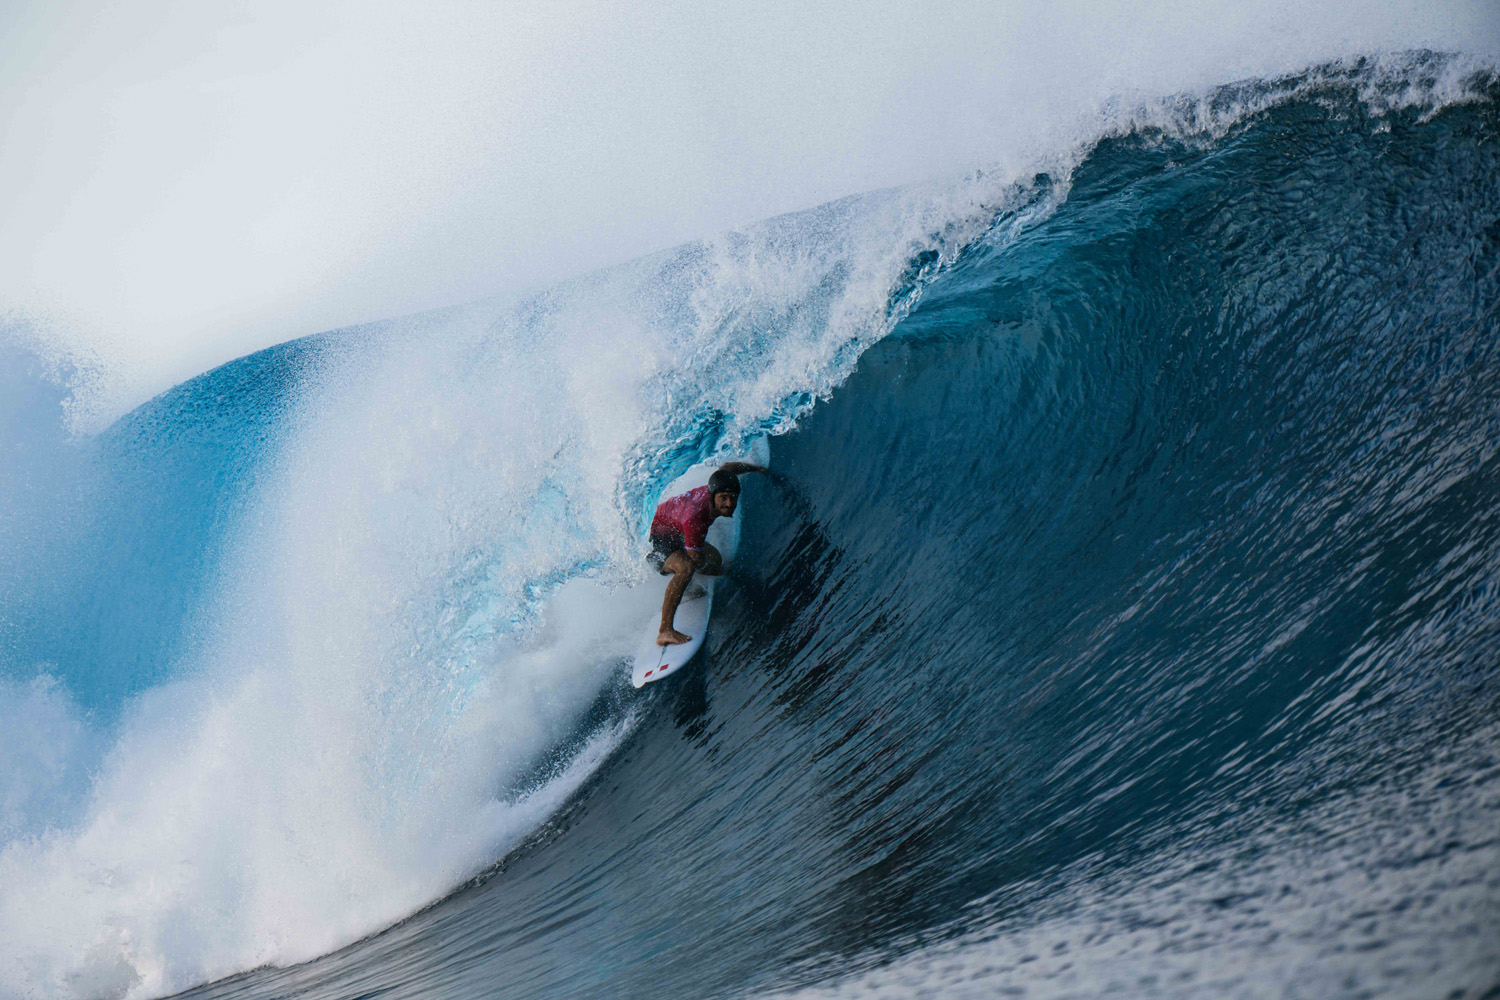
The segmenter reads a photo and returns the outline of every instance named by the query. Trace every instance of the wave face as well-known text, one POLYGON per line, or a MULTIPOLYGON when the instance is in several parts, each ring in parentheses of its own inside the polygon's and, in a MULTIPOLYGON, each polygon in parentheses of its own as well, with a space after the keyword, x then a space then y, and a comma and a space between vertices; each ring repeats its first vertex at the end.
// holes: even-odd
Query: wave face
MULTIPOLYGON (((155 995, 238 972, 193 996, 963 996, 1480 995, 1500 973, 1500 251, 1500 95, 1487 77, 1443 98, 1442 64, 1418 60, 1398 72, 1357 66, 1158 107, 1025 183, 977 176, 954 188, 867 195, 625 266, 521 303, 495 303, 287 344, 181 385, 95 440, 71 441, 40 418, 11 419, 14 441, 53 441, 48 460, 18 458, 4 578, 9 753, 17 779, 0 815, 0 994, 155 995), (699 664, 671 683, 630 693, 621 659, 650 610, 611 585, 639 577, 640 535, 662 485, 689 463, 769 429, 781 486, 747 478, 741 563, 723 589, 699 664)), ((58 391, 24 377, 22 414, 51 413, 58 391)))

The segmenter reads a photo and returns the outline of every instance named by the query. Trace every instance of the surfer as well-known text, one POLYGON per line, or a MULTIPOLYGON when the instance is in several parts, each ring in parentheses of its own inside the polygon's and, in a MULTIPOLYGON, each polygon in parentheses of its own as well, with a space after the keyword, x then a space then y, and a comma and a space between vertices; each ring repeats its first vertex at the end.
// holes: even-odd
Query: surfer
POLYGON ((766 473, 765 467, 742 462, 727 462, 714 471, 708 484, 660 502, 652 521, 650 537, 653 549, 650 559, 663 575, 672 575, 664 596, 660 629, 656 641, 659 646, 687 643, 691 637, 673 629, 675 614, 693 574, 720 575, 724 568, 721 553, 705 540, 708 528, 717 517, 733 517, 741 487, 737 476, 746 473, 766 473))

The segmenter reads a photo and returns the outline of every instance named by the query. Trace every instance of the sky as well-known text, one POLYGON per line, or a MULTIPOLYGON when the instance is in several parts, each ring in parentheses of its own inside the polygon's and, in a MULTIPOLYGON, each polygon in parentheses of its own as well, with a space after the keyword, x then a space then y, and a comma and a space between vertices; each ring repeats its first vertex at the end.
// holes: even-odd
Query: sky
POLYGON ((1010 165, 1069 137, 1111 97, 1143 98, 1298 69, 1339 55, 1427 47, 1495 59, 1500 52, 1500 7, 1491 0, 1329 0, 1312 13, 1283 0, 1092 2, 694 2, 323 3, 12 0, 0 9, 0 325, 39 331, 51 349, 102 371, 100 412, 112 416, 209 367, 285 339, 340 326, 531 288, 738 225, 870 189, 1010 165))

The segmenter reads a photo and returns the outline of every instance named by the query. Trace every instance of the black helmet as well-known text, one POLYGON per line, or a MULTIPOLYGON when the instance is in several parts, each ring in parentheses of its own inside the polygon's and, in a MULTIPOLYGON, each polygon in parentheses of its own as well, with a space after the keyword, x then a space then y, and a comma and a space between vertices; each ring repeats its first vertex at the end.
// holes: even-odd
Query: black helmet
POLYGON ((737 496, 741 491, 740 484, 736 475, 721 469, 714 472, 711 476, 708 484, 711 494, 729 493, 737 496))

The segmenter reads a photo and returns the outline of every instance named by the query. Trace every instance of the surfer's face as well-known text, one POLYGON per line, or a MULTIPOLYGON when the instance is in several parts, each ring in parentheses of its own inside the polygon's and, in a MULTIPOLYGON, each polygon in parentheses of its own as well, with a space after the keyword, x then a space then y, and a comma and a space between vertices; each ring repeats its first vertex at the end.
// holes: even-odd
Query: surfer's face
POLYGON ((727 517, 732 516, 737 504, 737 495, 726 492, 713 494, 713 506, 716 516, 727 517))

